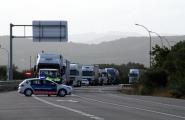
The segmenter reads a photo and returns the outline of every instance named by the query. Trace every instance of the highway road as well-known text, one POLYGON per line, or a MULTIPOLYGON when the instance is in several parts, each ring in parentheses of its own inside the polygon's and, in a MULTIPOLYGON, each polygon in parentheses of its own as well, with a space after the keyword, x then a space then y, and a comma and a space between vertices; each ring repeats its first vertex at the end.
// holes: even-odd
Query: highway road
POLYGON ((6 92, 0 93, 0 120, 65 120, 125 120, 185 120, 185 100, 176 99, 159 97, 144 96, 128 95, 122 94, 116 91, 119 86, 105 86, 101 87, 99 86, 95 87, 87 87, 75 88, 73 94, 65 97, 61 97, 51 96, 52 97, 37 95, 38 96, 26 97, 16 92, 17 91, 10 92, 6 92))

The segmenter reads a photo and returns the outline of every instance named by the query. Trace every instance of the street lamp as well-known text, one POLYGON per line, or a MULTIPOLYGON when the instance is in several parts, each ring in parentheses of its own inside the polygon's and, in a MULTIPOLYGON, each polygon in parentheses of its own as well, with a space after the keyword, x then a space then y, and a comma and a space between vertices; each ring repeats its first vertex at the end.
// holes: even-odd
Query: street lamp
POLYGON ((166 40, 166 37, 162 36, 161 37, 158 33, 151 31, 149 32, 156 34, 160 39, 162 43, 162 48, 164 46, 162 40, 164 39, 167 43, 169 47, 170 49, 171 47, 171 46, 167 38, 166 40))
POLYGON ((165 39, 170 49, 171 49, 171 47, 170 43, 167 38, 163 36, 163 39, 165 39))
POLYGON ((7 54, 8 55, 8 59, 7 70, 7 80, 10 80, 9 71, 9 51, 6 49, 1 47, 1 46, 0 44, 0 49, 4 50, 7 54))
POLYGON ((163 43, 162 38, 158 33, 151 31, 150 32, 155 34, 160 38, 162 47, 163 47, 163 43))
POLYGON ((149 53, 150 59, 150 63, 149 61, 150 67, 151 69, 151 32, 148 28, 144 26, 139 24, 135 24, 135 25, 143 27, 148 33, 149 34, 150 46, 149 44, 150 48, 149 53))

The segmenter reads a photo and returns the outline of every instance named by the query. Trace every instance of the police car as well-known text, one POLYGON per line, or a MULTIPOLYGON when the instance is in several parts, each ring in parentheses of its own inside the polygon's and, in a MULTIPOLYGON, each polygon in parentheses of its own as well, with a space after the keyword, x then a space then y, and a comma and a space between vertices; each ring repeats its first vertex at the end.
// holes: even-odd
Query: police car
POLYGON ((20 83, 18 88, 18 92, 25 95, 26 96, 32 96, 32 94, 38 95, 42 94, 43 95, 48 95, 48 96, 52 95, 56 95, 61 97, 65 97, 63 96, 68 95, 72 93, 72 87, 70 86, 65 85, 61 84, 58 84, 53 81, 47 80, 42 80, 38 78, 32 78, 30 79, 26 79, 22 82, 20 83))

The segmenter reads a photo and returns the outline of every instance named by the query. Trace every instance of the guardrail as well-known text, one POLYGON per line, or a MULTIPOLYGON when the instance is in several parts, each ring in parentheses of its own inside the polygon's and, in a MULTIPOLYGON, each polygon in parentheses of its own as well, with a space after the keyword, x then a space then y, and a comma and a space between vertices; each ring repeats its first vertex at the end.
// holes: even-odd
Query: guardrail
POLYGON ((124 89, 133 88, 133 84, 120 84, 121 89, 124 89))
POLYGON ((132 84, 120 84, 120 86, 118 87, 120 87, 119 91, 125 94, 130 94, 128 95, 132 94, 135 94, 136 93, 134 87, 134 85, 132 84))
POLYGON ((17 89, 18 85, 22 80, 13 80, 9 81, 0 81, 0 92, 7 91, 12 91, 17 89))

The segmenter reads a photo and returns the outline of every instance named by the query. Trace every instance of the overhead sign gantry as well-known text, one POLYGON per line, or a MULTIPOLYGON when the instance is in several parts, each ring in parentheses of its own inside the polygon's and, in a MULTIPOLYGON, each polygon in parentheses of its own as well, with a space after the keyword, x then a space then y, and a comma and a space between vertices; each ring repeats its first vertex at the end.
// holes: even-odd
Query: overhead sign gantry
POLYGON ((13 38, 33 38, 33 42, 67 42, 68 40, 68 28, 67 21, 32 21, 32 25, 15 25, 11 23, 10 26, 10 61, 9 76, 9 80, 13 80, 13 38), (19 36, 13 35, 13 27, 22 27, 24 28, 24 34, 23 36, 19 36), (32 27, 32 36, 28 36, 25 34, 26 32, 26 27, 32 27))

